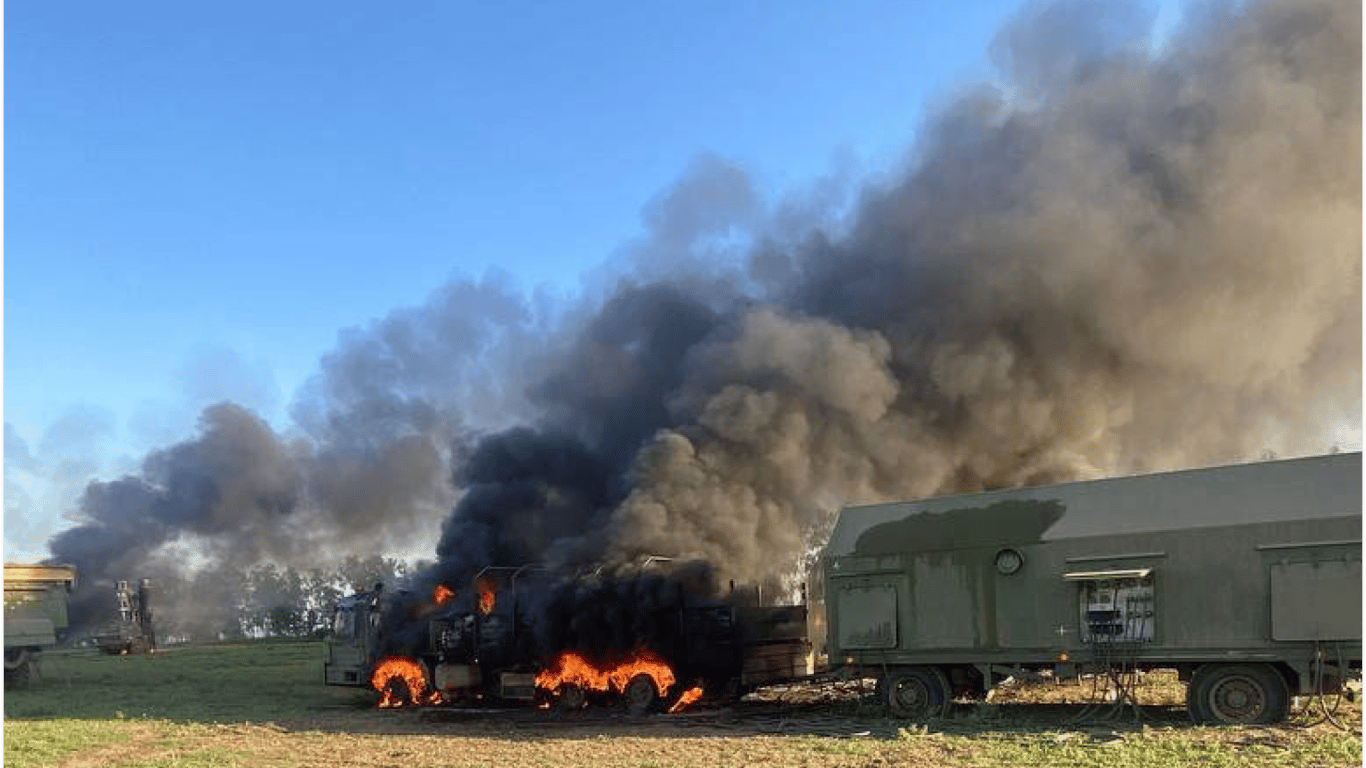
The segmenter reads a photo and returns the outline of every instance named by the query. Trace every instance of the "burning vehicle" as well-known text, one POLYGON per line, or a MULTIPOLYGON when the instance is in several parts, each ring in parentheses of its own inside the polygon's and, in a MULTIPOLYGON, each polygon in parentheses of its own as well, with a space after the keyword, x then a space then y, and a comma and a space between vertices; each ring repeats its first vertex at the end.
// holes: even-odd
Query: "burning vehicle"
POLYGON ((1129 697, 1138 671, 1173 667, 1188 686, 1187 708, 1198 723, 1245 725, 1285 720, 1294 696, 1338 695, 1361 670, 1361 453, 1348 453, 1054 484, 844 508, 822 554, 809 627, 806 594, 798 605, 764 606, 759 593, 732 589, 720 600, 703 565, 559 579, 538 568, 483 569, 465 594, 442 582, 425 595, 372 591, 354 595, 339 604, 326 667, 327 683, 372 686, 383 694, 382 706, 516 700, 575 710, 594 700, 623 701, 630 711, 677 710, 702 694, 721 698, 772 683, 819 673, 878 680, 876 690, 892 715, 914 719, 939 716, 957 699, 981 700, 1000 679, 1047 673, 1054 679, 1103 674, 1129 697))
POLYGON ((382 585, 346 597, 337 604, 324 670, 328 685, 371 686, 381 693, 380 706, 510 703, 534 704, 572 710, 595 704, 620 704, 635 714, 665 710, 676 711, 702 697, 729 698, 759 686, 811 673, 806 604, 763 605, 758 590, 732 589, 718 598, 698 565, 660 568, 657 561, 632 574, 559 576, 536 566, 484 568, 464 590, 443 582, 422 590, 385 590, 382 585))
POLYGON ((117 581, 115 594, 118 604, 118 619, 105 626, 92 638, 98 648, 105 653, 112 655, 148 653, 155 652, 157 645, 152 620, 151 582, 146 578, 139 580, 137 588, 133 588, 127 580, 117 581))

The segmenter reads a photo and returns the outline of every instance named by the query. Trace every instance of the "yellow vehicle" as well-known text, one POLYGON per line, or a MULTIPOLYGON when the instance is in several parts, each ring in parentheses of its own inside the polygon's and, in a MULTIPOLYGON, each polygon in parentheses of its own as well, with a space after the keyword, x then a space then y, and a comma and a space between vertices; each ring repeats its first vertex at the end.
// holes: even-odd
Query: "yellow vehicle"
POLYGON ((28 684, 32 666, 40 656, 43 649, 55 645, 68 627, 67 597, 75 585, 77 574, 75 567, 58 565, 27 565, 6 563, 4 567, 5 689, 22 687, 28 684))

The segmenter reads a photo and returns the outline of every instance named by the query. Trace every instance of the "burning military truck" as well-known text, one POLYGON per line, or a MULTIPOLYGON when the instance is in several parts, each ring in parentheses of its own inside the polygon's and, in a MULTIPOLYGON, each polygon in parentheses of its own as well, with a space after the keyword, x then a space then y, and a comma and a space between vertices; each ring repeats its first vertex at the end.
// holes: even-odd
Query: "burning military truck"
POLYGON ((326 672, 328 683, 375 686, 385 703, 448 703, 465 699, 527 701, 576 709, 595 698, 624 700, 633 711, 682 706, 692 695, 733 693, 807 673, 811 638, 823 674, 879 679, 876 689, 892 714, 916 720, 941 715, 957 698, 980 699, 1004 677, 1106 675, 1129 704, 1138 671, 1173 667, 1187 686, 1187 708, 1198 723, 1243 725, 1273 723, 1287 717, 1294 696, 1333 696, 1361 674, 1361 563, 1362 455, 1346 453, 1018 488, 844 508, 822 552, 809 634, 806 605, 768 606, 733 590, 719 599, 702 567, 557 579, 537 568, 484 569, 462 595, 453 584, 435 584, 426 594, 363 592, 340 604, 326 672))
POLYGON ((465 587, 439 582, 429 589, 386 591, 381 584, 338 602, 325 663, 325 681, 331 685, 370 686, 381 692, 380 706, 518 703, 576 709, 592 704, 622 705, 634 713, 678 709, 703 696, 722 698, 762 685, 810 674, 810 655, 805 604, 763 605, 757 590, 730 589, 719 597, 699 565, 662 569, 655 564, 634 574, 560 576, 534 566, 484 568, 465 587))
POLYGON ((150 580, 142 578, 135 589, 127 580, 118 581, 114 592, 118 605, 118 619, 104 626, 93 638, 98 648, 110 655, 149 653, 156 651, 156 639, 152 621, 153 617, 150 580))

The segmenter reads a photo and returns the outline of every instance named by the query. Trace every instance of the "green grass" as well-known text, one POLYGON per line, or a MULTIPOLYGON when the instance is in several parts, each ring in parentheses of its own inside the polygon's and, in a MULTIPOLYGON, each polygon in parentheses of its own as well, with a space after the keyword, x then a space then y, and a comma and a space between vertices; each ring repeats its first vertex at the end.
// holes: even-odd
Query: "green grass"
POLYGON ((546 766, 557 768, 612 766, 869 766, 914 765, 989 768, 1009 766, 1112 766, 1122 768, 1285 766, 1328 768, 1361 765, 1361 705, 1351 705, 1348 719, 1357 732, 1345 733, 1328 727, 1197 728, 1157 707, 1145 727, 1131 722, 1078 725, 1047 707, 981 705, 949 719, 918 726, 888 719, 879 707, 857 702, 810 708, 776 708, 735 717, 719 712, 638 720, 610 714, 575 719, 527 710, 473 714, 447 710, 377 711, 373 692, 323 686, 320 643, 273 642, 202 647, 142 656, 111 657, 88 653, 50 653, 30 688, 5 694, 4 765, 22 768, 208 768, 320 768, 334 766, 546 766))
POLYGON ((26 689, 5 692, 4 709, 6 720, 55 718, 94 719, 152 718, 180 722, 263 722, 304 716, 321 706, 363 702, 367 694, 359 689, 340 689, 322 685, 322 646, 315 642, 272 642, 176 649, 148 655, 110 656, 91 651, 46 654, 38 675, 26 689))
POLYGON ((120 722, 78 723, 67 718, 47 721, 12 722, 7 720, 5 724, 4 764, 8 766, 51 766, 69 755, 92 750, 101 746, 129 741, 133 734, 120 722))
POLYGON ((456 765, 485 766, 525 765, 564 768, 647 766, 662 768, 757 765, 860 766, 918 765, 987 768, 1011 766, 1107 766, 1125 768, 1296 766, 1319 768, 1361 765, 1360 738, 1349 734, 1282 737, 1266 741, 1255 732, 1235 729, 1212 733, 1197 728, 1183 732, 1151 730, 1096 738, 1073 732, 954 735, 933 731, 886 738, 658 733, 585 734, 572 731, 508 730, 496 736, 465 733, 460 729, 436 726, 423 733, 340 734, 313 731, 291 732, 256 726, 216 727, 156 721, 108 721, 89 731, 91 723, 66 720, 40 724, 7 725, 4 765, 31 768, 56 765, 128 768, 196 768, 200 766, 320 768, 337 765, 434 767, 456 765))
POLYGON ((1215 768, 1270 765, 1283 766, 1360 766, 1362 754, 1360 736, 1348 734, 1330 734, 1312 738, 1288 738, 1266 741, 1237 737, 1250 732, 1233 729, 1191 729, 1181 732, 1165 729, 1097 738, 1078 737, 1067 731, 1021 738, 1008 735, 987 735, 964 742, 960 745, 987 765, 1044 766, 1108 766, 1114 768, 1148 768, 1152 766, 1208 766, 1215 768))

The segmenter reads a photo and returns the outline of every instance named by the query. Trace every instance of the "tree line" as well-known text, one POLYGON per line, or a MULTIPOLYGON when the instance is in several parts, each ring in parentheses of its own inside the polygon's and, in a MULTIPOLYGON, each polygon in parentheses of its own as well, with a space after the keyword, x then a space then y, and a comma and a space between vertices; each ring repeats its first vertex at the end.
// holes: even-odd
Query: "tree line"
POLYGON ((349 556, 334 568, 301 568, 263 564, 245 570, 226 568, 203 569, 188 579, 167 574, 152 578, 152 603, 154 627, 161 642, 232 640, 252 638, 298 638, 323 635, 330 627, 334 605, 341 597, 361 589, 369 589, 379 582, 391 587, 403 584, 409 576, 424 566, 394 558, 349 556))

